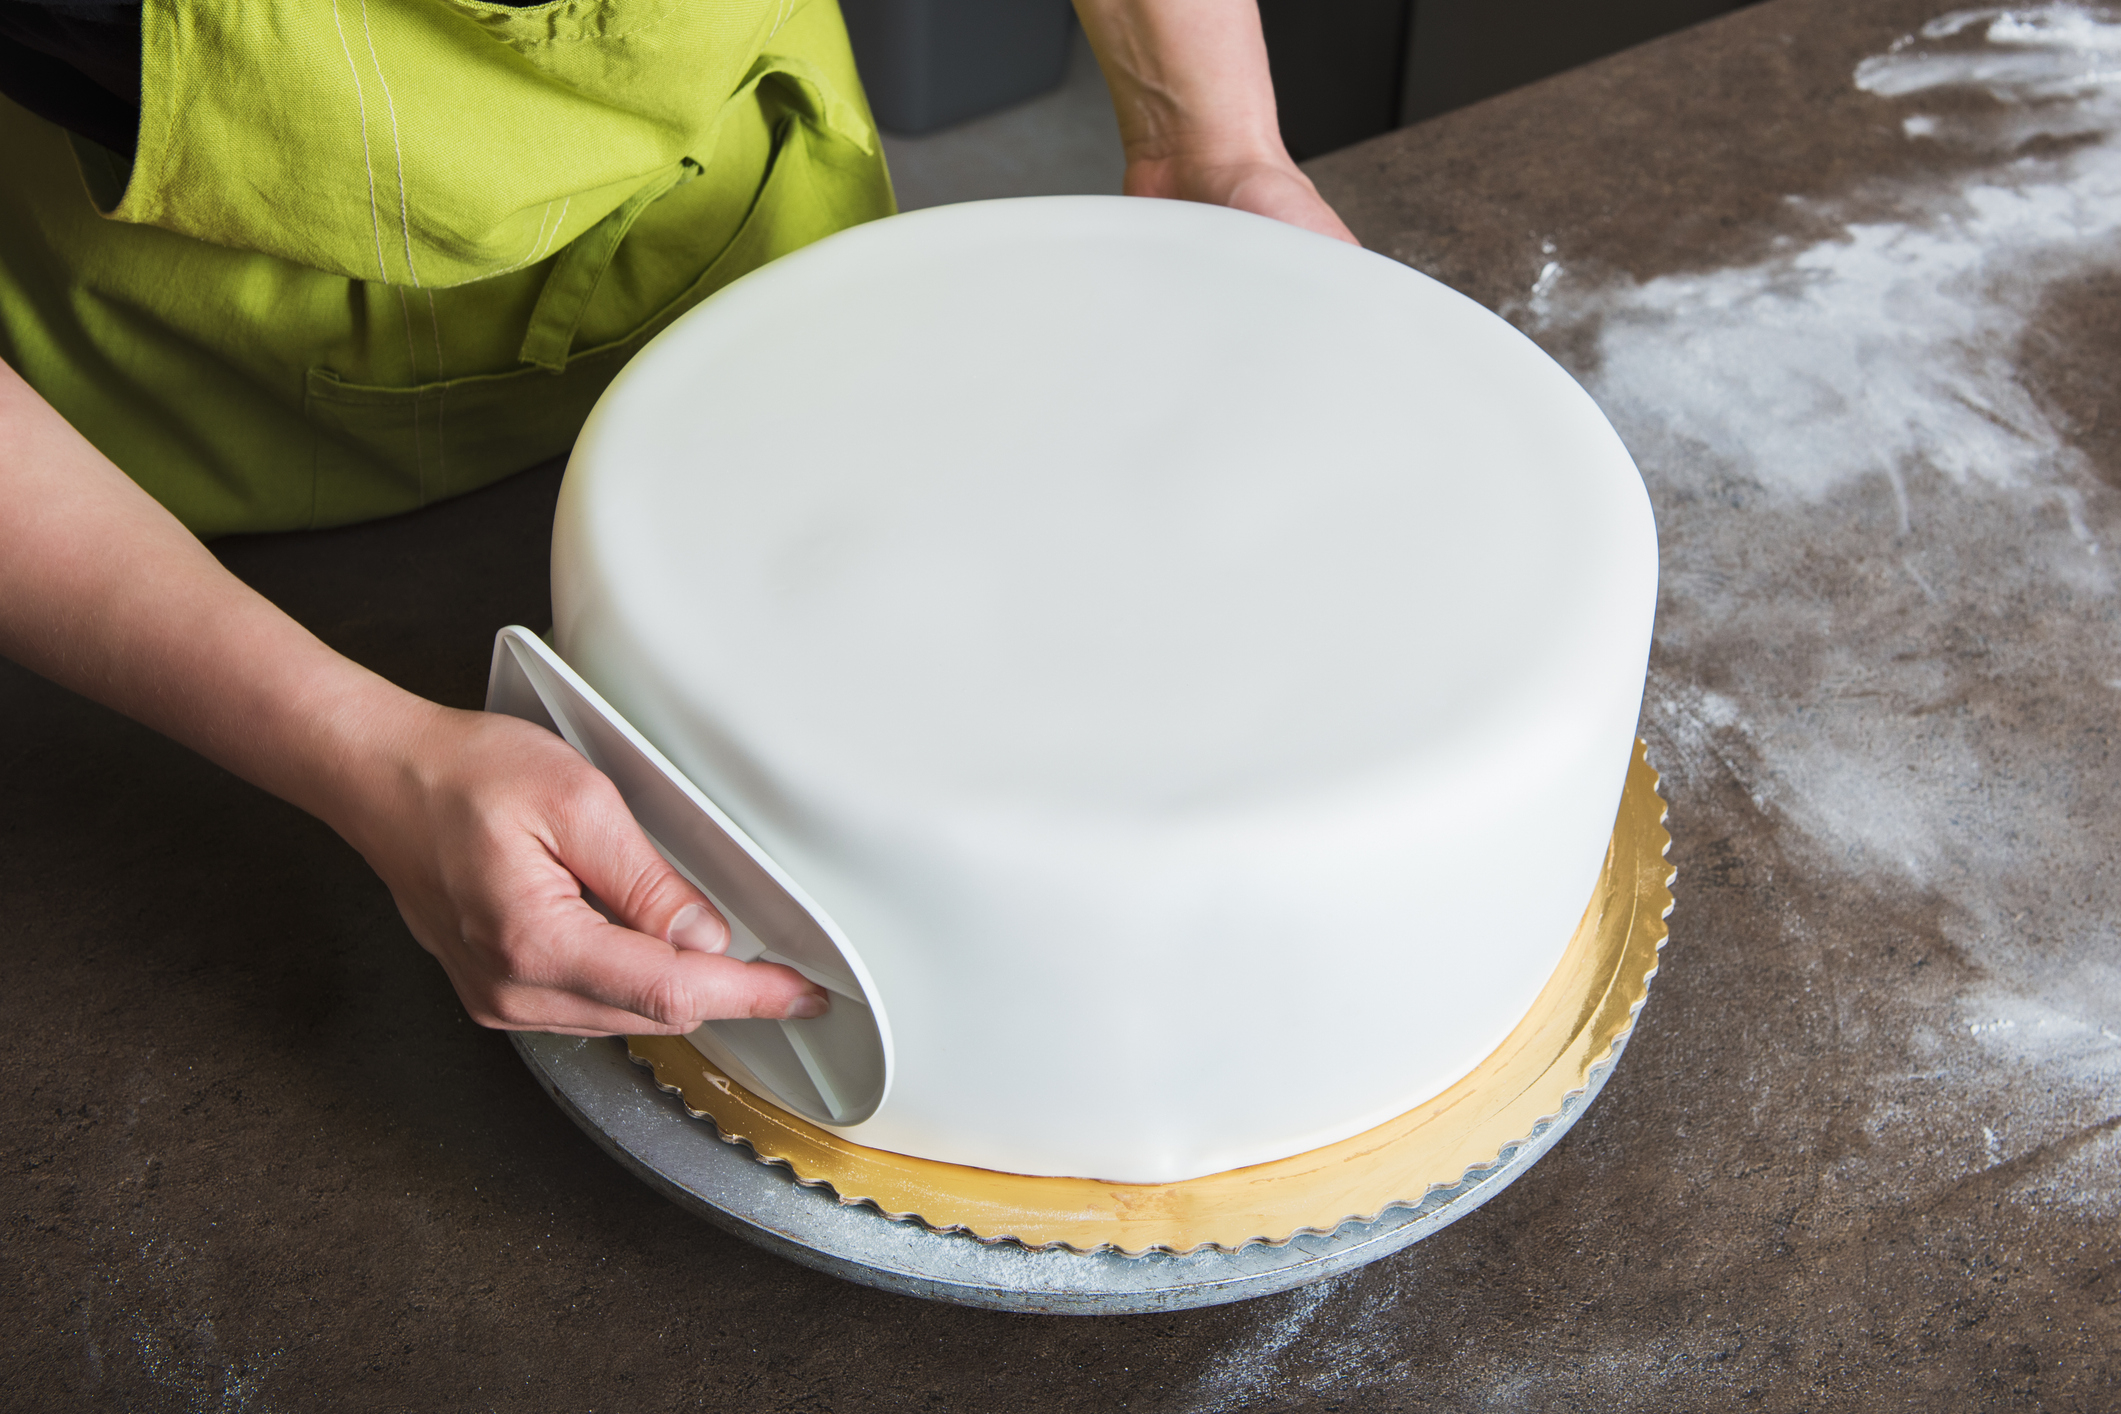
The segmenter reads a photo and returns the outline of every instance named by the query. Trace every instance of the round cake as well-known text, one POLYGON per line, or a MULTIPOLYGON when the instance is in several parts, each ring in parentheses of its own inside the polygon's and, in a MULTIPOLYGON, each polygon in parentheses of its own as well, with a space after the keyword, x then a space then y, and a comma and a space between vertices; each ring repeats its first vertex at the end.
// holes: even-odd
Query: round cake
POLYGON ((833 236, 745 277, 675 323, 621 373, 583 430, 561 493, 552 553, 557 652, 771 859, 845 956, 832 1023, 710 1023, 694 1043, 748 1085, 816 1119, 819 1102, 768 1052, 794 1044, 814 1077, 849 1055, 836 1131, 878 1149, 1012 1172, 1162 1183, 1267 1161, 1341 1140, 1408 1110, 1470 1072, 1525 1016, 1582 916, 1609 839, 1634 740, 1655 601, 1656 534, 1642 481, 1611 426, 1565 372, 1496 315, 1390 259, 1265 219, 1199 204, 1072 196, 979 203, 903 215, 833 236))

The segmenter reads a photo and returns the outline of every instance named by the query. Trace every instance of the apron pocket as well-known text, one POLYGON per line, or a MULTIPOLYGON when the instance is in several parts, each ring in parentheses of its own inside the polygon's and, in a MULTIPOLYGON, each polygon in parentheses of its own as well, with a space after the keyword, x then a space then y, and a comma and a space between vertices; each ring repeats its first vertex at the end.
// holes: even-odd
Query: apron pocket
POLYGON ((785 117, 776 130, 770 164, 750 209, 734 236, 692 284, 622 337, 567 356, 561 370, 527 365, 509 371, 404 387, 377 387, 343 381, 331 368, 312 367, 307 375, 303 412, 315 434, 313 526, 321 528, 399 513, 480 487, 566 451, 603 390, 634 352, 672 321, 745 273, 836 228, 821 220, 822 195, 812 178, 806 124, 785 117))
POLYGON ((313 528, 340 525, 403 512, 473 490, 566 451, 594 403, 624 361, 624 351, 612 350, 601 356, 575 359, 561 376, 533 367, 406 388, 381 388, 343 382, 328 368, 312 368, 308 374, 303 412, 315 435, 313 528))

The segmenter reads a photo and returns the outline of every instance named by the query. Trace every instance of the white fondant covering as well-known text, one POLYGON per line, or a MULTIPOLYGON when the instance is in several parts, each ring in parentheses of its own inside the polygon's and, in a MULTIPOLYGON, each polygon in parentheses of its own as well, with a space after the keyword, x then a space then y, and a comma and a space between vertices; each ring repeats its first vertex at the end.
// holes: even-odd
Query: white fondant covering
POLYGON ((1632 745, 1655 601, 1656 537, 1643 484, 1608 422, 1565 372, 1500 318, 1394 261, 1257 217, 1188 203, 1084 196, 981 203, 904 215, 828 238, 737 282, 664 333, 614 382, 576 444, 555 524, 553 587, 559 653, 801 885, 857 954, 893 1044, 884 1098, 848 1137, 907 1154, 1020 1172, 1164 1182, 1264 1161, 1339 1140, 1411 1108, 1466 1074, 1525 1016, 1582 914, 1606 845, 1632 745))

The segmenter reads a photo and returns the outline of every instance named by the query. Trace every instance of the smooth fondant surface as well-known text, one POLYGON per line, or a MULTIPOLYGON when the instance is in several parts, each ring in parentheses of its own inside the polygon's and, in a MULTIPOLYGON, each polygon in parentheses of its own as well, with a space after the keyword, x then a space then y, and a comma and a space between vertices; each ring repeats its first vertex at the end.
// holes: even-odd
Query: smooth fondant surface
POLYGON ((1520 1019, 1552 970, 1590 894, 1630 757, 1655 597, 1656 537, 1641 480, 1605 418, 1567 375, 1500 318, 1393 261, 1259 218, 1198 205, 1118 198, 1042 198, 921 211, 840 234, 746 277, 671 327, 612 386, 576 445, 555 524, 553 583, 558 651, 827 910, 859 956, 894 1039, 890 1077, 872 1117, 842 1132, 875 1147, 1011 1171, 1161 1182, 1259 1162, 1336 1141, 1410 1108, 1469 1071, 1520 1019))

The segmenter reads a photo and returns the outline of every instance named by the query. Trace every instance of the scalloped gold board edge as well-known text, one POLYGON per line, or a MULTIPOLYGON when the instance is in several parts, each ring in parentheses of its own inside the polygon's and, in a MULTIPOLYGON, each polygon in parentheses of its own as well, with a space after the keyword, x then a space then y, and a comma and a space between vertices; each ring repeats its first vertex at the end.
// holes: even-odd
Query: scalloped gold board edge
POLYGON ((1335 1144, 1271 1162, 1169 1184, 1139 1185, 1012 1174, 904 1156, 851 1143, 750 1093, 718 1070, 681 1037, 629 1036, 629 1054, 696 1117, 711 1119, 725 1140, 750 1146, 762 1161, 787 1165, 797 1182, 830 1187, 843 1203, 872 1205, 887 1217, 990 1241, 1014 1240, 1034 1249, 1061 1246, 1084 1252, 1113 1248, 1129 1254, 1279 1244, 1300 1233, 1329 1233, 1348 1221, 1373 1219, 1390 1207, 1416 1203, 1433 1187, 1451 1185, 1532 1136, 1628 1035, 1655 973, 1673 903, 1666 811, 1645 744, 1638 740, 1599 881, 1560 964, 1524 1019, 1496 1050, 1446 1091, 1391 1121, 1335 1144))

